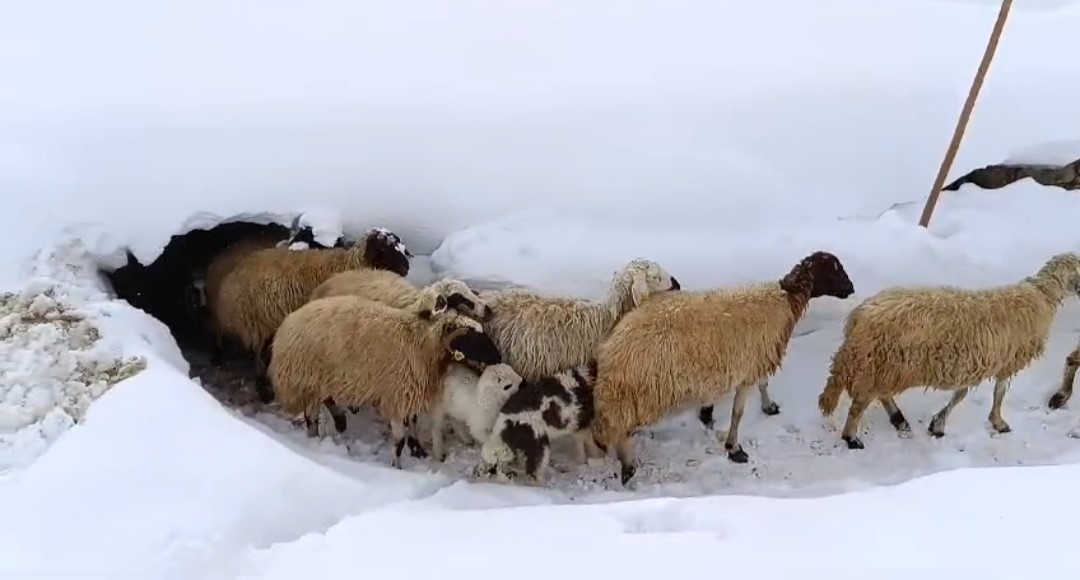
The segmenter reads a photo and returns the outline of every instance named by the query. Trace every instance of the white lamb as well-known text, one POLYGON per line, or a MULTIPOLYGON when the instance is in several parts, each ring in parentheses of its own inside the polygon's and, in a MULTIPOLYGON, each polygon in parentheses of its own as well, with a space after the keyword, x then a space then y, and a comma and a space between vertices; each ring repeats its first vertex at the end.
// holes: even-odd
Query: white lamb
POLYGON ((487 439, 500 409, 509 397, 519 389, 523 379, 513 368, 506 364, 489 365, 479 374, 463 364, 452 363, 444 376, 442 396, 431 411, 432 450, 435 461, 444 461, 444 443, 445 421, 448 416, 464 423, 474 442, 481 443, 487 439))

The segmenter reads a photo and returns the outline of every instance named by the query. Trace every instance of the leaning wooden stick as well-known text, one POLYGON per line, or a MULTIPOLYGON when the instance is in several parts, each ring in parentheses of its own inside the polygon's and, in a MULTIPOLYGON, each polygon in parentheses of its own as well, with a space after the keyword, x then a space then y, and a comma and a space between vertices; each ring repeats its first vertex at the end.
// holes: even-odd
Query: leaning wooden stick
POLYGON ((952 139, 940 167, 929 196, 922 213, 919 224, 927 228, 944 184, 945 180, 954 160, 976 101, 995 52, 1012 4, 1012 0, 1003 0, 986 48, 953 133, 952 139))

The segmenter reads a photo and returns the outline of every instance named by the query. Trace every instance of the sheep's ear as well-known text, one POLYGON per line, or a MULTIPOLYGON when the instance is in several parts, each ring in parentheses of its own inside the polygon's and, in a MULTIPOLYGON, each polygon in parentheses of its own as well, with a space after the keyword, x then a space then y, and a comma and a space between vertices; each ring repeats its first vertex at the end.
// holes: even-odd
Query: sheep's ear
POLYGON ((446 311, 448 306, 448 303, 446 299, 443 295, 438 295, 436 298, 433 306, 431 312, 434 315, 440 314, 446 311))
POLYGON ((648 299, 649 293, 648 285, 646 279, 645 272, 639 270, 635 270, 632 276, 631 287, 631 294, 635 307, 640 305, 648 299))

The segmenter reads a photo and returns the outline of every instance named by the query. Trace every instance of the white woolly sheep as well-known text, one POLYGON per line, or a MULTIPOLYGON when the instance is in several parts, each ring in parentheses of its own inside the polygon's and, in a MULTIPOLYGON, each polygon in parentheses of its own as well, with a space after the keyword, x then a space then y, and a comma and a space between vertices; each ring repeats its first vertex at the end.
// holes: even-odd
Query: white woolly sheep
POLYGON ((489 475, 511 475, 506 471, 523 461, 525 474, 536 484, 543 484, 550 457, 551 442, 559 437, 574 436, 577 459, 581 464, 587 461, 586 448, 591 456, 604 455, 593 443, 590 428, 594 417, 593 387, 596 376, 595 362, 589 362, 541 379, 524 383, 503 405, 495 419, 491 433, 481 449, 482 469, 489 475))
MULTIPOLYGON (((419 294, 421 290, 406 279, 391 272, 383 270, 361 269, 338 273, 328 279, 313 291, 311 295, 312 300, 330 296, 350 294, 376 301, 398 308, 406 308, 413 304, 420 298, 419 294)), ((491 310, 467 285, 457 279, 443 279, 424 287, 445 297, 449 306, 463 314, 481 321, 490 316, 491 310)))
POLYGON ((596 420, 593 428, 597 443, 604 449, 614 446, 621 465, 621 478, 624 485, 635 473, 630 437, 637 428, 658 422, 666 413, 689 405, 708 403, 735 389, 731 421, 725 445, 730 460, 744 464, 749 458, 738 442, 739 426, 748 392, 779 370, 794 327, 801 318, 811 298, 827 295, 845 299, 853 293, 853 286, 839 260, 832 254, 818 251, 801 260, 781 281, 699 292, 669 293, 648 302, 625 316, 598 350, 598 375, 595 390, 596 420))
POLYGON ((431 411, 432 453, 437 462, 445 459, 444 448, 445 420, 448 416, 464 423, 472 439, 480 445, 487 440, 496 417, 506 400, 518 390, 523 380, 508 364, 489 365, 479 374, 467 366, 452 363, 443 379, 442 396, 431 411))
POLYGON ((399 467, 402 448, 408 442, 412 455, 420 457, 426 455, 418 440, 405 429, 416 415, 429 410, 440 397, 443 377, 450 362, 470 360, 483 364, 497 364, 502 362, 497 350, 478 322, 448 310, 441 296, 430 318, 354 296, 334 296, 310 302, 285 317, 272 342, 272 355, 268 370, 271 384, 283 410, 291 414, 303 413, 310 435, 317 436, 317 413, 324 403, 348 406, 372 405, 390 422, 394 445, 393 466, 399 467))
POLYGON ((615 275, 607 299, 601 302, 542 296, 524 290, 484 291, 479 294, 492 309, 492 315, 484 323, 485 329, 498 346, 506 361, 527 380, 537 380, 593 360, 597 347, 621 318, 652 295, 681 288, 679 281, 654 262, 642 259, 634 259, 615 275))
POLYGON ((988 379, 995 379, 993 402, 988 419, 995 431, 1002 434, 1011 430, 1000 414, 1003 397, 1013 377, 1043 354, 1054 315, 1067 295, 1080 291, 1080 254, 1065 253, 1052 256, 1036 273, 1014 284, 977 290, 944 286, 920 288, 889 288, 867 299, 850 313, 845 324, 843 342, 833 356, 827 384, 819 398, 819 410, 827 417, 835 411, 842 393, 847 392, 852 400, 841 437, 852 450, 865 448, 857 433, 861 417, 870 403, 881 400, 896 431, 910 433, 910 425, 895 402, 895 396, 912 387, 922 386, 954 391, 951 400, 930 420, 929 433, 941 438, 950 412, 965 398, 971 388, 988 379))
MULTIPOLYGON (((387 269, 404 276, 408 271, 408 258, 396 236, 391 237, 379 231, 373 230, 352 247, 294 251, 282 248, 262 249, 245 255, 222 280, 215 312, 217 324, 221 330, 237 340, 243 348, 254 355, 260 377, 265 374, 267 348, 278 326, 286 316, 307 302, 313 290, 328 278, 338 272, 365 267, 387 269)), ((260 395, 267 403, 273 394, 260 385, 260 395)))

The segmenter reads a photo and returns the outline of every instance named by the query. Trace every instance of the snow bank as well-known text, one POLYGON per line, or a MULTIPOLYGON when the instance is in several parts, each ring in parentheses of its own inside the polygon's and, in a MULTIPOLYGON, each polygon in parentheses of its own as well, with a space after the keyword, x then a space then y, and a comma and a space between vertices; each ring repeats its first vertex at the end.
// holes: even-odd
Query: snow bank
POLYGON ((1041 143, 1020 149, 1007 157, 1002 163, 1009 164, 1054 165, 1061 166, 1080 160, 1080 140, 1072 139, 1041 143))
POLYGON ((469 577, 488 571, 513 570, 513 578, 550 580, 553 569, 574 570, 601 569, 613 578, 636 579, 713 574, 719 564, 727 577, 800 577, 810 574, 846 578, 866 574, 876 578, 906 580, 919 573, 966 575, 1002 579, 1080 571, 1071 553, 1072 539, 1061 526, 1080 517, 1080 507, 1068 500, 1080 483, 1080 468, 1071 466, 1018 469, 968 469, 922 478, 895 487, 809 500, 782 500, 739 496, 688 500, 662 499, 593 506, 549 506, 475 510, 437 511, 405 505, 348 518, 325 532, 253 552, 228 571, 231 577, 283 579, 361 569, 380 578, 469 577), (532 565, 554 557, 559 565, 532 565), (417 559, 415 550, 419 545, 428 556, 417 559))
POLYGON ((1080 250, 1080 231, 1074 225, 1080 218, 1080 197, 1029 182, 1019 182, 990 194, 980 190, 946 192, 939 203, 929 231, 916 225, 923 204, 900 204, 877 217, 830 220, 775 221, 750 232, 741 229, 669 227, 659 224, 647 229, 552 212, 527 212, 451 234, 431 256, 436 274, 465 279, 493 280, 527 286, 545 294, 569 294, 596 300, 608 290, 613 272, 638 255, 656 260, 675 275, 687 290, 780 278, 800 259, 815 250, 833 251, 844 264, 855 285, 856 295, 845 302, 855 303, 890 284, 946 284, 985 285, 1014 282, 1036 270, 1052 253, 1080 250))
MULTIPOLYGON (((148 5, 136 0, 108 0, 91 8, 73 0, 19 4, 0 24, 0 187, 16 194, 10 212, 28 221, 28 236, 12 242, 25 255, 53 238, 55 204, 112 237, 115 247, 133 244, 152 254, 192 214, 290 213, 309 203, 337 208, 350 232, 380 224, 401 233, 416 253, 428 253, 449 232, 531 207, 577 212, 630 226, 671 225, 731 227, 771 221, 773 216, 874 215, 895 201, 921 198, 929 187, 996 12, 993 3, 814 1, 701 2, 697 0, 557 1, 540 10, 488 0, 471 0, 453 8, 434 0, 397 4, 319 0, 312 2, 197 1, 148 5)), ((1049 140, 1080 124, 1080 90, 1066 55, 1080 47, 1075 6, 1047 13, 1053 2, 1018 2, 956 165, 958 173, 999 159, 1017 144, 1049 140)))

